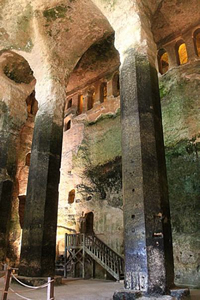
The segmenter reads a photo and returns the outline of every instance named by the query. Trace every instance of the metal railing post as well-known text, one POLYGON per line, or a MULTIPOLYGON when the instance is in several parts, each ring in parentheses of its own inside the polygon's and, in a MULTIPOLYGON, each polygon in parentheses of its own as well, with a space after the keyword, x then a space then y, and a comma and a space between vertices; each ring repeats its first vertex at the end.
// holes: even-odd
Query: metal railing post
POLYGON ((48 281, 47 294, 47 300, 52 300, 56 299, 54 297, 54 279, 50 277, 48 277, 48 281))
POLYGON ((9 287, 10 281, 12 271, 13 270, 8 268, 6 272, 5 282, 4 289, 2 296, 2 300, 7 300, 8 291, 9 287))
POLYGON ((67 250, 68 242, 67 244, 68 238, 67 232, 65 235, 65 248, 64 263, 64 278, 68 277, 67 276, 67 250))
POLYGON ((83 234, 83 251, 82 249, 83 253, 83 257, 82 272, 82 276, 84 280, 85 278, 85 234, 83 234))

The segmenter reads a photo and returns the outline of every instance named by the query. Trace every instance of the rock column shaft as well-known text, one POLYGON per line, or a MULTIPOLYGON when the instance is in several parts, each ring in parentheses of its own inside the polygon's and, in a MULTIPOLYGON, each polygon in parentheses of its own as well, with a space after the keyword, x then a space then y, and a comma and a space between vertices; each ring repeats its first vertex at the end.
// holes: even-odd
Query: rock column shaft
POLYGON ((10 217, 11 203, 13 185, 13 181, 9 175, 9 174, 12 175, 12 165, 9 165, 9 148, 12 149, 10 135, 2 131, 0 135, 0 141, 1 139, 0 148, 0 259, 3 263, 5 261, 6 253, 7 228, 8 222, 10 217), (11 168, 8 167, 10 166, 11 168))
POLYGON ((160 104, 157 76, 156 70, 150 65, 146 56, 137 53, 132 49, 127 52, 121 68, 121 111, 122 133, 122 161, 124 206, 125 254, 125 288, 131 290, 162 294, 173 282, 173 260, 171 230, 165 161, 160 104))
POLYGON ((36 277, 39 276, 50 276, 54 274, 55 264, 56 233, 57 223, 58 193, 58 187, 60 176, 60 163, 62 143, 63 127, 53 120, 52 116, 44 111, 39 111, 36 118, 33 139, 27 192, 24 225, 22 243, 20 265, 20 274, 24 276, 36 277))

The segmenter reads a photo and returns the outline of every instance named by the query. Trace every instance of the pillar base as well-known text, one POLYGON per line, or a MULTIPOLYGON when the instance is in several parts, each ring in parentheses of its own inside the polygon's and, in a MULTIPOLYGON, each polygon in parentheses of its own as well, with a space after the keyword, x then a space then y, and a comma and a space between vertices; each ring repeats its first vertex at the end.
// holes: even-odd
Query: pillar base
POLYGON ((145 293, 134 291, 127 290, 123 289, 125 290, 117 291, 115 292, 113 296, 113 300, 137 300, 135 299, 142 300, 173 300, 177 299, 169 295, 149 295, 146 293, 145 293))
MULTIPOLYGON (((40 286, 47 283, 48 281, 48 277, 30 277, 20 276, 16 276, 18 280, 30 286, 34 286, 35 287, 40 286)), ((56 285, 57 286, 62 284, 62 277, 60 276, 55 276, 54 279, 54 285, 56 285)), ((16 283, 15 279, 13 279, 13 283, 14 282, 16 283)))
POLYGON ((135 299, 142 300, 180 300, 185 299, 185 297, 190 295, 190 292, 188 288, 182 289, 179 288, 175 288, 170 290, 170 295, 149 295, 146 293, 134 291, 127 290, 125 289, 118 291, 115 292, 113 296, 113 300, 137 300, 135 299))
POLYGON ((170 292, 171 296, 178 300, 185 299, 183 298, 190 295, 190 290, 187 288, 182 288, 176 287, 172 289, 170 289, 170 292))

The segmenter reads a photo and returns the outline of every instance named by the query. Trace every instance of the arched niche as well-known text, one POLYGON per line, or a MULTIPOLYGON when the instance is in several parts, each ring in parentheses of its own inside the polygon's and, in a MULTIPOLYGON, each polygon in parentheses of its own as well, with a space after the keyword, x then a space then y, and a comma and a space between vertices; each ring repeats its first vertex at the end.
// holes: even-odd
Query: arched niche
POLYGON ((27 60, 22 56, 12 51, 8 50, 2 50, 0 53, 0 74, 2 79, 4 83, 1 88, 1 93, 3 93, 4 97, 7 97, 7 104, 10 108, 6 114, 8 114, 12 117, 12 121, 10 125, 13 129, 18 131, 25 124, 27 119, 27 115, 35 115, 38 109, 37 102, 35 98, 35 92, 34 92, 36 81, 33 75, 33 72, 27 60), (7 96, 8 90, 10 93, 8 98, 7 96), (15 107, 18 109, 11 109, 15 107))
POLYGON ((80 231, 81 233, 90 234, 94 234, 94 214, 93 212, 89 212, 88 214, 87 212, 83 218, 81 218, 80 231))
POLYGON ((199 58, 200 56, 200 28, 199 28, 196 30, 195 31, 193 35, 194 43, 196 54, 199 58))
POLYGON ((77 114, 79 114, 77 115, 82 114, 83 110, 83 95, 82 94, 78 96, 78 105, 77 114))
POLYGON ((73 189, 69 192, 68 199, 68 204, 70 204, 74 203, 75 197, 75 189, 73 189))
POLYGON ((119 76, 119 72, 117 72, 113 75, 112 82, 112 92, 114 97, 118 97, 120 93, 120 87, 119 76))
POLYGON ((176 43, 175 48, 176 52, 177 64, 180 65, 186 64, 188 61, 188 57, 187 48, 185 42, 182 40, 180 40, 176 43))
POLYGON ((102 82, 100 86, 100 103, 106 102, 105 101, 107 97, 107 82, 102 82))
POLYGON ((166 50, 162 48, 162 50, 161 48, 158 52, 158 62, 159 70, 160 74, 165 74, 169 69, 169 59, 168 54, 166 50))
POLYGON ((26 166, 30 166, 31 155, 30 151, 26 156, 25 166, 26 164, 26 166))
POLYGON ((90 212, 85 215, 86 219, 86 234, 93 234, 94 232, 93 227, 94 229, 94 213, 92 212, 90 212))
POLYGON ((27 106, 27 110, 28 114, 30 114, 34 116, 35 116, 38 110, 38 103, 35 97, 35 90, 27 97, 26 102, 27 106))
POLYGON ((68 131, 71 127, 71 120, 69 120, 69 121, 65 123, 64 127, 64 131, 68 131))
POLYGON ((91 110, 92 109, 94 105, 95 95, 95 91, 94 90, 90 90, 89 92, 88 90, 87 103, 87 110, 91 110))
POLYGON ((67 105, 67 109, 71 108, 72 106, 72 99, 73 98, 69 99, 67 105))
POLYGON ((3 61, 1 65, 1 67, 3 70, 4 75, 17 84, 25 84, 27 85, 31 83, 35 79, 33 75, 33 72, 29 64, 24 57, 12 51, 6 50, 2 50, 1 52, 0 50, 0 55, 3 59, 3 61))

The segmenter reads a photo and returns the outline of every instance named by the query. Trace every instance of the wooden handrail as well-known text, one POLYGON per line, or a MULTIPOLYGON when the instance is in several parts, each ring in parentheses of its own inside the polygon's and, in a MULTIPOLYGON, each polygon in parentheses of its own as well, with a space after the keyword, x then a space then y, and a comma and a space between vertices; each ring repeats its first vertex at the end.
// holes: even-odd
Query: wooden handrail
MULTIPOLYGON (((88 238, 92 240, 96 244, 100 247, 105 246, 106 249, 108 249, 114 254, 118 257, 123 260, 123 256, 122 258, 120 255, 107 245, 100 239, 95 235, 91 235, 90 233, 90 235, 86 234, 86 238, 88 238), (99 243, 98 245, 94 240, 94 239, 98 241, 99 243)), ((77 234, 66 234, 67 237, 74 237, 76 242, 77 242, 77 236, 79 237, 80 235, 81 239, 81 242, 83 242, 83 235, 85 234, 79 233, 77 234)), ((74 244, 74 243, 72 244, 66 244, 69 246, 77 246, 82 245, 82 243, 76 244, 78 243, 74 244)))
MULTIPOLYGON (((92 241, 92 245, 89 245, 90 247, 94 245, 101 251, 103 252, 104 256, 105 257, 107 262, 115 266, 117 263, 117 267, 119 270, 119 272, 123 272, 123 258, 109 247, 103 242, 95 236, 87 236, 86 239, 90 239, 88 240, 92 241), (95 241, 97 240, 98 242, 95 241)), ((94 250, 95 252, 95 248, 94 246, 94 250)), ((87 248, 87 243, 86 246, 87 248)))
POLYGON ((66 242, 66 251, 72 249, 78 249, 76 248, 82 249, 83 254, 83 258, 85 256, 85 252, 90 255, 94 259, 98 262, 117 279, 119 280, 121 274, 123 274, 124 261, 122 257, 112 249, 108 246, 100 239, 95 235, 93 234, 84 234, 81 233, 77 234, 66 234, 65 240, 66 242))
MULTIPOLYGON (((123 258, 114 251, 104 243, 102 241, 102 244, 100 239, 99 241, 99 239, 95 237, 91 238, 91 236, 86 236, 86 241, 88 240, 92 241, 92 243, 98 247, 103 253, 104 251, 104 254, 109 256, 111 259, 116 260, 116 259, 119 260, 123 260, 123 258)), ((87 247, 87 243, 85 246, 87 247)))

